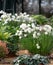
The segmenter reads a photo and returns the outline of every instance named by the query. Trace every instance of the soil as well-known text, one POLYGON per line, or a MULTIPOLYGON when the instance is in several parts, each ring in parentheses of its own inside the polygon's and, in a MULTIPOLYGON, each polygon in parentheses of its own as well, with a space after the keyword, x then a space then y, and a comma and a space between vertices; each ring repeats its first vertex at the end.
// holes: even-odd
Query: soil
POLYGON ((12 65, 12 61, 17 57, 12 57, 10 58, 11 57, 3 59, 0 63, 0 65, 12 65))
POLYGON ((19 56, 14 54, 9 54, 5 56, 7 57, 5 58, 13 58, 19 56))
POLYGON ((10 54, 8 55, 6 55, 6 57, 0 61, 0 65, 12 65, 13 60, 18 56, 11 54, 13 55, 10 54))

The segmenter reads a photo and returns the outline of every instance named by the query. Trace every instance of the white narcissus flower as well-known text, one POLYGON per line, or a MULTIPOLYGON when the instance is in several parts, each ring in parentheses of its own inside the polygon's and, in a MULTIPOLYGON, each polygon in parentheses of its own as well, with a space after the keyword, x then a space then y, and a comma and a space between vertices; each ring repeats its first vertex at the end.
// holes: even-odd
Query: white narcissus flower
POLYGON ((8 21, 11 21, 11 18, 9 16, 8 21))
POLYGON ((25 13, 24 11, 23 15, 27 15, 26 11, 25 13))
POLYGON ((20 26, 20 28, 24 30, 25 29, 27 28, 27 25, 24 23, 23 22, 20 26))
POLYGON ((47 33, 49 32, 45 32, 45 35, 49 34, 47 33))
POLYGON ((39 28, 39 31, 42 31, 43 29, 43 27, 41 25, 39 28))
POLYGON ((33 38, 38 38, 41 34, 38 32, 39 33, 35 32, 33 34, 33 38))
POLYGON ((36 45, 37 49, 40 49, 40 47, 38 43, 36 45))
POLYGON ((19 30, 16 30, 18 31, 14 34, 17 35, 19 34, 19 30))
POLYGON ((24 14, 22 13, 21 12, 19 16, 22 18, 24 18, 24 14))
POLYGON ((6 19, 4 23, 5 24, 9 23, 8 22, 8 19, 6 19))
POLYGON ((38 36, 42 35, 38 32, 37 35, 38 36))
POLYGON ((21 36, 23 31, 19 31, 18 35, 21 36))
POLYGON ((13 14, 11 19, 14 21, 15 17, 13 14))
POLYGON ((15 14, 16 18, 18 16, 16 12, 15 14))
POLYGON ((18 60, 18 64, 20 61, 22 60, 18 60))
POLYGON ((29 24, 26 26, 30 27, 32 25, 29 24))
POLYGON ((19 33, 19 30, 17 30, 17 33, 19 33))
POLYGON ((37 46, 37 49, 40 49, 40 46, 37 46))
POLYGON ((33 38, 36 38, 36 32, 33 33, 33 38))
POLYGON ((37 26, 36 25, 35 29, 38 30, 41 28, 37 26))
POLYGON ((18 34, 16 31, 15 35, 17 36, 18 34))
POLYGON ((35 24, 34 23, 31 24, 33 29, 34 27, 35 29, 35 24))
POLYGON ((23 14, 24 13, 20 12, 19 16, 22 16, 23 14))
POLYGON ((32 17, 30 17, 28 18, 30 22, 33 22, 34 20, 33 21, 32 17))
POLYGON ((3 13, 3 9, 2 11, 1 9, 0 14, 3 13))
POLYGON ((21 16, 17 16, 17 19, 21 18, 19 17, 21 16))
POLYGON ((12 14, 12 18, 15 18, 14 14, 13 16, 12 14))
POLYGON ((24 18, 23 21, 24 22, 25 22, 24 18))
POLYGON ((19 36, 19 40, 20 39, 23 37, 19 36))
POLYGON ((32 31, 32 29, 30 27, 27 29, 28 33, 31 33, 32 31))
POLYGON ((50 25, 44 25, 43 27, 43 31, 44 30, 47 32, 51 32, 52 28, 50 25))
POLYGON ((36 45, 37 46, 39 46, 38 42, 36 45))
POLYGON ((0 14, 4 14, 6 13, 2 10, 1 9, 0 14))
POLYGON ((31 21, 32 19, 30 16, 29 20, 31 21))
POLYGON ((8 17, 7 14, 3 14, 4 15, 0 15, 2 16, 0 17, 4 19, 8 17))
POLYGON ((27 33, 27 29, 24 29, 24 32, 27 33))
POLYGON ((29 17, 29 14, 25 15, 28 17, 29 17))
POLYGON ((18 29, 16 33, 14 34, 20 36, 21 36, 23 31, 21 30, 19 31, 18 29))
POLYGON ((27 34, 24 34, 24 37, 27 37, 27 34))
POLYGON ((30 29, 32 30, 33 33, 35 30, 35 28, 30 29))
POLYGON ((6 17, 11 18, 12 14, 10 13, 6 15, 8 16, 6 17))

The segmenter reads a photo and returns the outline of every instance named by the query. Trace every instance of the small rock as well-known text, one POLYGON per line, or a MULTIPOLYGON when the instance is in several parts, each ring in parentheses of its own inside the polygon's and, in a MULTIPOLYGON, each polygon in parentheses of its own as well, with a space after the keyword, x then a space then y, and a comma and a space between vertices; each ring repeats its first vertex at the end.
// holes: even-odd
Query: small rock
POLYGON ((21 51, 17 51, 16 55, 22 55, 26 54, 27 55, 31 55, 31 53, 27 50, 19 50, 21 51))

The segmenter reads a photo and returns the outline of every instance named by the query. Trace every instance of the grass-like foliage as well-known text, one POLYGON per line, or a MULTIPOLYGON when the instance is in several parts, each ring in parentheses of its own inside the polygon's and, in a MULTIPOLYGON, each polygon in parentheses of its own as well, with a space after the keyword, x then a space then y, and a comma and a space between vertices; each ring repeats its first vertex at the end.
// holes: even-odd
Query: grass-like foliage
POLYGON ((49 21, 48 20, 45 16, 41 15, 32 15, 32 17, 36 20, 37 24, 42 24, 40 25, 45 24, 49 21))
POLYGON ((31 36, 25 37, 27 38, 22 38, 20 41, 20 45, 21 49, 27 49, 33 54, 38 54, 36 53, 43 55, 49 55, 51 51, 53 48, 53 36, 52 35, 48 35, 42 34, 39 38, 35 39, 34 40, 31 36), (38 47, 36 45, 39 45, 38 47), (40 45, 40 48, 37 48, 39 47, 40 45))

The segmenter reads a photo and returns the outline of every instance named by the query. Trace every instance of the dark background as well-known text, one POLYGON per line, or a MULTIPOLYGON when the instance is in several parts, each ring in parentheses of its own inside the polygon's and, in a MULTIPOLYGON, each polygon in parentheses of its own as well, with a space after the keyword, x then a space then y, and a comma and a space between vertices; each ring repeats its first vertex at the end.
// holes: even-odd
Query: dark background
POLYGON ((14 13, 27 12, 29 14, 36 14, 34 15, 38 14, 42 14, 46 16, 47 17, 49 17, 53 15, 53 0, 0 0, 0 10, 3 10, 9 13, 13 13, 14 15, 14 13), (5 1, 6 1, 6 2, 5 3, 5 1))

